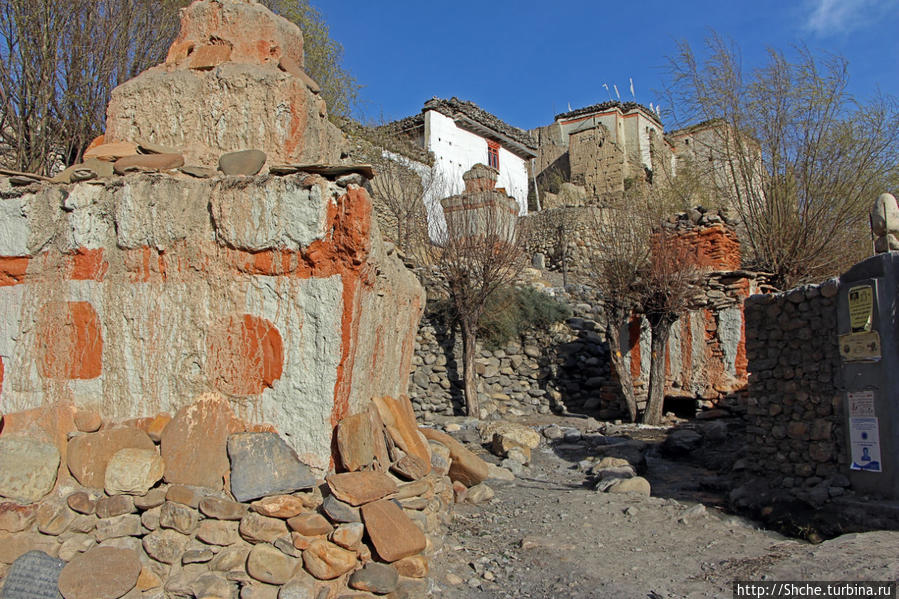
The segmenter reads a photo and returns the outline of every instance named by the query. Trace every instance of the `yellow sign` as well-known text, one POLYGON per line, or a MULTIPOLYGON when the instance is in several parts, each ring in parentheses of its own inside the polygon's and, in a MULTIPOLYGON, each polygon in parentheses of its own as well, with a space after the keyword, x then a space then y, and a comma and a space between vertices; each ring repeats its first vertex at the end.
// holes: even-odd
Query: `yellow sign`
POLYGON ((853 332, 870 331, 872 326, 873 304, 873 288, 869 285, 863 285, 850 288, 848 294, 849 311, 851 331, 853 332))
POLYGON ((868 332, 850 333, 839 336, 839 344, 841 357, 844 362, 858 362, 879 361, 881 358, 881 348, 879 335, 877 331, 866 331, 868 332))

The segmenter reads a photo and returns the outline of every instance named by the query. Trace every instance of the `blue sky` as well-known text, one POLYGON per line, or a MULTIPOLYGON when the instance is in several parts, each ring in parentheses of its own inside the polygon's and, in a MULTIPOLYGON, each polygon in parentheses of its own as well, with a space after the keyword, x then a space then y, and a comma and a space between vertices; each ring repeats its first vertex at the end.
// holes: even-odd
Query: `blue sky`
POLYGON ((364 86, 361 119, 373 121, 392 120, 419 112, 425 100, 433 96, 471 100, 510 123, 526 129, 551 123, 555 114, 609 99, 603 84, 617 85, 623 100, 632 100, 628 80, 633 78, 636 100, 646 105, 660 102, 667 58, 675 52, 677 40, 686 40, 698 51, 711 28, 740 45, 744 67, 760 64, 768 47, 785 50, 800 42, 812 49, 840 54, 849 60, 850 92, 861 99, 870 97, 876 89, 899 98, 899 0, 762 0, 612 1, 455 0, 451 2, 392 0, 311 0, 326 18, 333 38, 344 45, 344 64, 364 86))

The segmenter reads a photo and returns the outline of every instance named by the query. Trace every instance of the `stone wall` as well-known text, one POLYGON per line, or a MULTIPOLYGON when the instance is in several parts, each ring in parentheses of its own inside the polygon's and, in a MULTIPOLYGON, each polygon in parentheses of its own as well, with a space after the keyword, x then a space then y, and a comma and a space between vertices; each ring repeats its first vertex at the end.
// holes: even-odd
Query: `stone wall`
MULTIPOLYGON (((533 213, 519 218, 519 225, 525 233, 525 248, 528 255, 543 254, 547 270, 561 271, 563 252, 567 252, 568 270, 588 284, 596 255, 603 249, 603 240, 597 223, 602 223, 606 217, 606 210, 598 206, 566 206, 533 213)), ((666 224, 666 228, 676 233, 683 242, 692 248, 699 261, 700 266, 714 270, 738 270, 741 263, 741 248, 734 228, 736 224, 727 211, 709 210, 698 207, 688 211, 675 214, 666 224)))
MULTIPOLYGON (((606 336, 607 324, 602 293, 592 287, 571 285, 567 290, 551 289, 556 297, 570 307, 574 316, 548 330, 533 330, 503 347, 491 350, 479 345, 476 365, 483 416, 530 413, 565 412, 584 413, 609 420, 627 416, 617 383, 612 377, 606 336)), ((746 386, 747 377, 742 300, 759 286, 755 273, 733 272, 710 274, 694 308, 672 326, 666 358, 666 396, 693 401, 694 409, 719 407, 736 408, 746 386)), ((440 316, 425 314, 418 332, 409 393, 417 414, 428 420, 431 414, 463 414, 461 375, 461 340, 458 333, 447 329, 440 316)), ((632 319, 620 336, 635 385, 639 408, 645 406, 649 371, 649 327, 643 319, 632 319)))
POLYGON ((567 268, 569 272, 586 279, 590 274, 595 255, 602 247, 601 240, 597 234, 595 223, 601 218, 601 208, 593 206, 566 206, 533 213, 519 218, 519 226, 524 235, 525 251, 531 256, 542 254, 546 269, 557 272, 561 270, 563 253, 567 254, 567 268))
POLYGON ((344 597, 351 589, 409 597, 426 596, 429 558, 439 546, 444 526, 451 521, 455 501, 484 501, 493 495, 485 484, 491 467, 445 434, 417 427, 408 400, 378 397, 338 424, 335 435, 335 464, 342 472, 321 477, 271 427, 239 419, 226 398, 207 393, 172 415, 164 413, 123 422, 105 421, 98 412, 64 403, 4 416, 0 444, 0 594, 16 596, 15 590, 43 588, 70 598, 119 597, 344 597))
MULTIPOLYGON (((745 327, 742 303, 745 298, 759 289, 760 281, 757 273, 742 271, 711 272, 703 282, 690 310, 672 325, 666 356, 666 396, 678 398, 698 400, 700 408, 734 407, 738 395, 745 390, 747 383, 747 366, 745 348, 745 327)), ((642 319, 632 319, 623 340, 627 339, 627 349, 638 400, 643 400, 648 390, 650 335, 648 324, 642 319)))
MULTIPOLYGON (((566 290, 552 289, 553 294, 572 309, 573 317, 546 330, 535 330, 499 349, 491 350, 479 345, 476 365, 483 416, 530 413, 565 412, 586 413, 602 419, 615 419, 627 416, 616 381, 611 376, 606 332, 607 326, 602 293, 588 286, 572 285, 566 290)), ((691 401, 696 409, 737 408, 747 384, 747 366, 742 301, 761 286, 757 273, 736 271, 710 273, 693 308, 672 326, 666 357, 666 397, 691 401)), ((463 414, 461 375, 461 340, 458 333, 448 330, 439 316, 425 314, 417 334, 409 392, 418 415, 429 420, 429 414, 463 414)), ((622 352, 626 355, 635 386, 639 408, 644 407, 648 390, 650 331, 645 319, 633 318, 621 333, 622 352)))
MULTIPOLYGON (((500 348, 488 349, 479 343, 475 361, 482 417, 491 418, 541 413, 588 413, 609 419, 619 418, 623 414, 617 392, 609 380, 607 346, 597 331, 600 325, 595 320, 575 317, 548 330, 532 331, 500 348)), ((431 420, 433 414, 464 414, 461 374, 462 355, 460 334, 447 331, 440 318, 425 316, 419 329, 409 394, 417 415, 425 421, 431 420)))
MULTIPOLYGON (((568 258, 571 280, 589 283, 549 290, 572 308, 574 318, 550 331, 537 331, 496 353, 480 348, 479 367, 481 400, 490 414, 566 410, 590 413, 602 418, 618 418, 624 414, 620 394, 610 376, 605 330, 607 326, 602 293, 589 285, 591 256, 602 247, 594 226, 588 226, 603 215, 598 207, 570 207, 544 211, 520 219, 528 228, 529 251, 544 249, 551 252, 557 243, 556 230, 561 227, 576 240, 571 242, 568 258)), ((740 270, 740 245, 733 230, 719 213, 694 210, 676 216, 664 226, 675 233, 675 242, 686 244, 706 273, 688 312, 672 326, 666 357, 666 396, 694 402, 697 408, 735 407, 747 384, 743 300, 750 295, 769 288, 765 274, 740 270)), ((461 391, 456 366, 461 363, 460 342, 437 321, 426 317, 419 330, 410 394, 420 414, 461 412, 461 391)), ((647 321, 635 318, 621 331, 622 350, 627 356, 640 408, 648 392, 650 333, 647 321)), ((549 270, 558 270, 561 260, 557 252, 546 254, 549 270)))
POLYGON ((842 417, 843 386, 836 332, 836 300, 838 281, 833 279, 819 285, 804 286, 784 293, 751 296, 746 302, 748 368, 750 372, 746 416, 747 427, 746 464, 751 472, 770 481, 775 487, 787 489, 802 498, 817 495, 826 500, 840 466, 846 463, 842 417))

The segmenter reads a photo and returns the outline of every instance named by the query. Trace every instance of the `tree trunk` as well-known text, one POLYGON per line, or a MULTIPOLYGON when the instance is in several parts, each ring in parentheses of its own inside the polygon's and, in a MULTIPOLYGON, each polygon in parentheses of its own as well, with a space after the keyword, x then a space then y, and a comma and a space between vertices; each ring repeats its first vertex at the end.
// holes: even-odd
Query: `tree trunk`
POLYGON ((476 351, 476 329, 474 324, 467 319, 462 318, 460 323, 462 332, 463 350, 463 388, 467 411, 467 416, 478 418, 480 417, 474 360, 476 351))
POLYGON ((666 317, 658 319, 650 319, 651 337, 651 360, 650 365, 647 406, 642 419, 643 424, 657 425, 662 424, 665 387, 666 351, 672 321, 666 317))
POLYGON ((622 326, 616 319, 612 319, 608 324, 606 333, 612 364, 619 383, 621 392, 624 397, 630 422, 636 422, 637 414, 637 407, 630 367, 627 357, 621 350, 621 337, 620 333, 622 326))

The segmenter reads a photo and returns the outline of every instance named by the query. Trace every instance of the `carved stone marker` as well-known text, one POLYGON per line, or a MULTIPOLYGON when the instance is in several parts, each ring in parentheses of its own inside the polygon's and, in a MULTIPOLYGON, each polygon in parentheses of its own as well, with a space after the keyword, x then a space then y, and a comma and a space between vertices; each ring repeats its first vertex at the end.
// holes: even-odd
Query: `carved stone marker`
POLYGON ((40 551, 33 550, 24 554, 14 561, 7 574, 0 591, 0 599, 63 599, 58 589, 58 579, 65 562, 40 551))
POLYGON ((899 209, 896 198, 892 194, 884 193, 879 196, 870 210, 870 221, 875 240, 875 253, 882 253, 899 250, 899 209))

